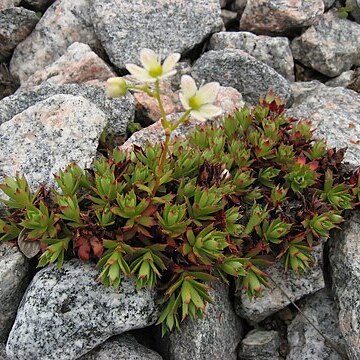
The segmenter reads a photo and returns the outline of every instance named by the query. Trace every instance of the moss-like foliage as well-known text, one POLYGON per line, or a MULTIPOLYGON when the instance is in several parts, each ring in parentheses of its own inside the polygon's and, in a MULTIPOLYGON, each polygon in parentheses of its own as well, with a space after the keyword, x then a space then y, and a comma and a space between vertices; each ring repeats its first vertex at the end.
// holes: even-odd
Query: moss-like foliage
POLYGON ((189 315, 193 317, 202 316, 206 302, 210 302, 208 282, 216 278, 226 281, 233 276, 238 286, 248 292, 249 296, 259 295, 263 286, 268 285, 265 266, 276 261, 283 261, 285 268, 301 273, 312 263, 311 253, 314 247, 343 221, 342 212, 355 206, 360 200, 359 170, 353 170, 341 164, 345 150, 327 149, 324 140, 313 140, 310 121, 300 121, 284 116, 284 106, 278 100, 269 96, 252 109, 245 107, 224 118, 221 124, 206 125, 195 130, 185 139, 173 139, 162 170, 158 170, 162 154, 162 144, 148 144, 143 148, 136 147, 129 153, 117 149, 107 156, 96 161, 92 169, 83 170, 73 163, 56 176, 58 190, 41 188, 34 194, 30 193, 25 178, 7 179, 0 187, 7 196, 7 214, 0 222, 1 240, 18 240, 21 249, 30 248, 33 255, 40 252, 39 267, 55 262, 59 268, 67 258, 78 257, 84 261, 95 260, 100 271, 99 279, 104 285, 121 286, 121 278, 134 275, 138 287, 155 287, 162 292, 163 310, 158 322, 162 324, 163 332, 179 326, 180 321, 189 315))

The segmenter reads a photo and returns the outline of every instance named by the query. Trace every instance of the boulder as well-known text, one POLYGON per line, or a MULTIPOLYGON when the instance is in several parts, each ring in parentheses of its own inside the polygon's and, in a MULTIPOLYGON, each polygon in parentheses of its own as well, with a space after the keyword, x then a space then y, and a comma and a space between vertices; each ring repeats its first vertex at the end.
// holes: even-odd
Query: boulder
POLYGON ((287 110, 287 114, 299 119, 310 119, 315 129, 315 136, 319 138, 325 138, 329 147, 334 147, 338 148, 347 147, 347 151, 345 155, 345 161, 348 161, 351 165, 358 166, 360 163, 360 95, 354 91, 340 87, 333 88, 320 84, 319 86, 315 86, 313 90, 305 93, 297 98, 291 109, 287 110))
POLYGON ((359 257, 360 251, 360 214, 357 210, 346 222, 342 227, 344 229, 336 233, 332 237, 330 243, 329 256, 331 269, 332 287, 336 304, 339 310, 338 317, 340 331, 344 338, 346 345, 346 351, 350 360, 356 360, 360 358, 360 294, 359 290, 360 276, 360 261, 359 257))
MULTIPOLYGON (((18 306, 30 280, 30 269, 28 260, 25 257, 13 244, 7 243, 0 243, 0 343, 6 340, 15 319, 18 306)), ((1 349, 0 351, 0 360, 1 358, 1 349)))
POLYGON ((50 97, 31 106, 8 121, 0 125, 0 182, 8 175, 13 176, 17 173, 25 175, 32 189, 42 184, 53 185, 55 181, 53 176, 60 168, 64 168, 71 162, 76 162, 83 168, 90 165, 95 157, 100 135, 106 125, 106 115, 89 101, 80 96, 65 95, 61 94, 50 97))
POLYGON ((115 75, 108 65, 96 54, 91 49, 88 45, 76 42, 69 46, 65 53, 57 60, 53 63, 43 68, 38 70, 26 80, 22 84, 20 91, 25 88, 46 84, 56 85, 60 85, 68 83, 85 83, 92 80, 105 81, 109 78, 115 76, 115 75))
POLYGON ((119 68, 124 68, 126 63, 139 63, 139 53, 142 48, 149 48, 157 52, 161 52, 162 57, 175 52, 184 53, 192 49, 213 33, 220 30, 223 25, 220 14, 220 5, 219 0, 179 0, 175 1, 157 0, 144 0, 140 2, 125 0, 91 0, 90 13, 96 33, 103 45, 112 63, 119 68))
POLYGON ((299 312, 288 327, 287 335, 290 352, 287 356, 286 360, 321 360, 325 359, 330 360, 342 360, 341 353, 344 349, 344 340, 340 332, 336 306, 328 289, 323 289, 305 299, 299 304, 302 311, 310 320, 312 324, 318 328, 320 332, 334 344, 339 351, 340 354, 333 348, 325 340, 303 316, 299 312))
POLYGON ((355 71, 353 70, 349 70, 342 73, 342 74, 326 82, 325 85, 331 87, 339 87, 339 86, 347 88, 353 81, 355 73, 355 71))
POLYGON ((308 28, 303 34, 292 41, 291 46, 294 58, 303 64, 325 75, 332 77, 338 76, 343 72, 349 70, 354 65, 360 65, 360 25, 347 19, 339 18, 336 12, 329 11, 323 15, 318 23, 308 28))
POLYGON ((81 360, 117 360, 121 359, 132 360, 162 360, 162 357, 154 351, 147 348, 138 343, 132 335, 128 334, 122 334, 124 335, 117 336, 110 339, 89 353, 78 359, 81 360))
POLYGON ((208 304, 206 308, 206 314, 203 319, 198 319, 194 320, 188 319, 181 324, 181 331, 174 331, 160 340, 160 348, 165 359, 172 360, 225 360, 237 360, 237 346, 241 339, 243 330, 240 319, 236 316, 229 298, 228 289, 227 285, 218 282, 210 284, 213 288, 210 293, 213 300, 213 304, 208 304))
POLYGON ((294 31, 314 24, 323 13, 324 11, 324 5, 323 0, 314 0, 310 1, 296 0, 278 1, 280 0, 252 0, 247 2, 246 6, 240 21, 240 29, 250 31, 259 34, 289 34, 294 31))
POLYGON ((99 42, 94 33, 90 20, 88 16, 89 12, 90 0, 62 0, 56 2, 51 6, 47 10, 40 20, 32 33, 22 42, 15 49, 10 64, 10 69, 13 74, 18 76, 21 82, 25 81, 28 77, 38 70, 50 64, 59 58, 73 42, 81 42, 87 44, 95 48, 99 46, 99 42))
POLYGON ((294 302, 305 296, 312 294, 321 289, 325 286, 322 268, 322 246, 318 246, 313 253, 314 261, 314 265, 305 272, 303 276, 296 274, 292 271, 284 272, 284 263, 278 262, 265 270, 270 275, 269 280, 271 288, 265 288, 261 297, 252 299, 244 292, 237 293, 235 299, 235 310, 239 316, 246 319, 249 323, 254 324, 259 322, 271 315, 284 308, 291 303, 289 299, 294 302))
POLYGON ((15 7, 20 4, 21 0, 2 0, 0 4, 0 11, 6 9, 15 7))
POLYGON ((0 10, 0 62, 4 62, 10 59, 12 52, 16 46, 28 36, 31 32, 39 20, 39 18, 35 12, 25 9, 21 7, 12 7, 4 10, 0 10))
POLYGON ((155 292, 148 290, 136 290, 135 282, 131 279, 123 279, 118 289, 104 287, 96 281, 98 272, 93 264, 80 262, 77 258, 66 262, 60 270, 51 265, 37 273, 30 285, 19 308, 15 322, 8 339, 6 350, 9 357, 13 360, 71 360, 76 359, 92 350, 110 337, 130 330, 148 326, 154 323, 157 319, 159 314, 155 301, 155 292))
POLYGON ((358 0, 346 0, 346 6, 350 8, 351 9, 350 13, 356 22, 360 24, 360 1, 358 0))
POLYGON ((260 97, 264 97, 270 89, 285 100, 290 105, 292 101, 291 97, 292 95, 290 84, 285 78, 269 66, 243 51, 234 49, 227 49, 215 51, 211 50, 202 55, 195 63, 192 70, 192 76, 200 83, 204 80, 205 82, 216 81, 220 83, 220 85, 233 87, 241 93, 245 102, 252 104, 257 104, 260 97))
POLYGON ((263 62, 271 67, 284 77, 290 81, 294 81, 294 63, 290 47, 290 41, 285 37, 257 36, 249 32, 242 31, 238 32, 222 32, 212 35, 209 45, 209 49, 214 50, 221 50, 229 48, 242 50, 249 54, 258 60, 263 62))

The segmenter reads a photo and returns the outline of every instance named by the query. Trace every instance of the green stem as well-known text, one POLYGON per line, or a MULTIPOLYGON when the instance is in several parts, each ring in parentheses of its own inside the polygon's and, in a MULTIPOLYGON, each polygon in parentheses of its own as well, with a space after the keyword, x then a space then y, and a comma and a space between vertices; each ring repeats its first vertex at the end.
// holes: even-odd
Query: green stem
POLYGON ((188 109, 178 121, 172 125, 171 124, 171 129, 172 131, 176 129, 179 125, 185 121, 189 115, 191 111, 191 109, 188 109))
POLYGON ((160 83, 159 80, 156 80, 155 85, 155 97, 157 100, 162 118, 161 121, 164 130, 169 127, 169 123, 166 117, 166 113, 161 99, 160 87, 160 83))

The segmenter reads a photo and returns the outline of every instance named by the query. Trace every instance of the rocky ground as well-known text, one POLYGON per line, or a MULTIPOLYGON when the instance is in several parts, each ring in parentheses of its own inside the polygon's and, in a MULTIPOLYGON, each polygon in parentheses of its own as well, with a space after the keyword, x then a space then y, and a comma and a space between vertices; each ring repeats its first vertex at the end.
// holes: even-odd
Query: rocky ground
MULTIPOLYGON (((318 137, 325 137, 331 147, 348 147, 346 161, 353 165, 360 165, 360 0, 178 0, 174 1, 156 0, 2 0, 0 4, 0 138, 0 182, 7 175, 24 172, 33 188, 41 183, 52 184, 52 174, 72 161, 88 167, 97 155, 100 136, 105 130, 109 140, 126 148, 147 141, 159 141, 163 137, 158 111, 152 98, 140 93, 116 99, 107 99, 104 89, 106 79, 117 74, 124 75, 126 62, 136 63, 140 49, 147 47, 163 53, 178 52, 182 54, 177 77, 163 84, 165 111, 175 117, 181 109, 176 93, 181 74, 190 74, 198 81, 218 81, 222 86, 216 102, 225 113, 245 104, 253 104, 270 89, 287 100, 287 113, 295 117, 312 119, 318 137), (131 135, 137 122, 144 128, 131 135)), ((360 359, 360 213, 349 215, 342 231, 337 231, 317 253, 315 266, 302 277, 283 272, 283 267, 277 264, 268 270, 274 282, 261 299, 251 300, 244 294, 231 291, 221 284, 215 284, 212 290, 214 304, 208 305, 206 318, 196 321, 184 321, 181 331, 162 338, 155 324, 159 312, 155 292, 136 291, 133 280, 124 281, 120 290, 105 289, 94 281, 96 270, 75 260, 66 263, 60 271, 50 266, 40 271, 15 248, 6 243, 0 244, 0 359, 21 360, 123 359, 208 360, 254 359, 259 360, 321 360, 360 359), (291 303, 296 303, 319 331, 310 325, 291 303)), ((178 129, 178 135, 185 136, 191 125, 178 129)))

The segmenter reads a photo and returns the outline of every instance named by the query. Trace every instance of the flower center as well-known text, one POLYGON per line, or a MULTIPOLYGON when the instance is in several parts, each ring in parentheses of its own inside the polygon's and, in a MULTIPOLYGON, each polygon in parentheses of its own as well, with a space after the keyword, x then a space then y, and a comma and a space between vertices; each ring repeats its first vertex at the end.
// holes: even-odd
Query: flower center
POLYGON ((157 65, 153 67, 149 70, 149 74, 150 76, 155 78, 162 75, 163 71, 162 66, 161 64, 157 64, 157 65))
POLYGON ((201 104, 199 100, 196 96, 197 95, 195 95, 190 98, 189 99, 189 105, 191 109, 195 110, 199 110, 202 104, 201 104))

